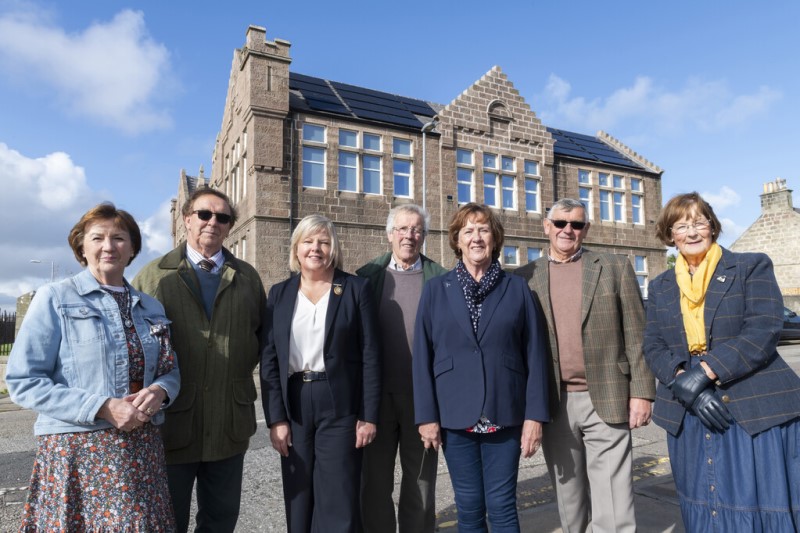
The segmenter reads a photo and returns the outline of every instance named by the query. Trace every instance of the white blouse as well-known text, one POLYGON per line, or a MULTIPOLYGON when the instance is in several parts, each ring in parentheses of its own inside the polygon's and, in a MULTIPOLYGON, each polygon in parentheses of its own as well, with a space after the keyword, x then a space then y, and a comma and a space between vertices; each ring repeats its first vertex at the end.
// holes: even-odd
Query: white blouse
POLYGON ((325 372, 323 355, 324 351, 325 329, 325 324, 330 291, 326 292, 316 304, 312 303, 299 289, 293 314, 290 339, 289 368, 289 374, 308 370, 318 372, 325 372))

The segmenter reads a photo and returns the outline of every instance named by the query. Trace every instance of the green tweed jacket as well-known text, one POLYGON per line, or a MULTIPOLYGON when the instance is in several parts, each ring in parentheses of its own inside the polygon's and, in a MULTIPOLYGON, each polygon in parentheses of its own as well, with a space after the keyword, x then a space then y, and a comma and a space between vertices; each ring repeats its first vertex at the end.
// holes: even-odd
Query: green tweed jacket
MULTIPOLYGON (((591 400, 599 416, 608 424, 627 423, 629 398, 655 399, 655 379, 643 359, 642 346, 645 319, 640 290, 633 270, 627 258, 621 255, 599 254, 585 249, 582 258, 582 338, 587 382, 591 400)), ((515 274, 524 277, 544 311, 549 331, 549 349, 552 363, 550 367, 550 398, 551 412, 555 412, 561 396, 559 356, 551 304, 548 260, 546 256, 516 270, 515 274)))
POLYGON ((173 345, 181 368, 181 390, 179 396, 166 412, 163 434, 168 464, 221 460, 245 452, 256 429, 255 402, 258 397, 252 374, 260 358, 261 334, 266 322, 266 294, 257 271, 249 264, 236 258, 227 250, 223 249, 225 260, 211 320, 206 317, 196 275, 186 256, 185 242, 162 257, 151 262, 140 271, 131 283, 134 287, 153 296, 162 303, 170 320, 173 345))

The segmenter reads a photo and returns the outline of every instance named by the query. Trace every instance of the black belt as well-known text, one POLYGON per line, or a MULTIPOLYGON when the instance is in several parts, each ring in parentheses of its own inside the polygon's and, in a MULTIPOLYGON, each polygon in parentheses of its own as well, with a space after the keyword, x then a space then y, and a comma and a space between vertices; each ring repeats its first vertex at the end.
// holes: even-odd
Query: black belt
POLYGON ((301 379, 302 382, 309 382, 321 380, 327 380, 326 372, 304 371, 300 372, 296 372, 290 375, 290 379, 301 379))

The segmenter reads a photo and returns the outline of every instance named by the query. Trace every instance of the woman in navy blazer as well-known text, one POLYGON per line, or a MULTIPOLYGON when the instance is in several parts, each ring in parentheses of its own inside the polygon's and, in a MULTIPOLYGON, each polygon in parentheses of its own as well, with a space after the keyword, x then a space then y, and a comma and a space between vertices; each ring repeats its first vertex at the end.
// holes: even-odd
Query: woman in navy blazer
POLYGON ((687 531, 797 531, 800 526, 800 379, 778 354, 776 347, 782 325, 783 302, 770 259, 764 254, 731 252, 715 244, 722 228, 712 208, 696 192, 676 196, 665 205, 656 226, 657 236, 667 245, 675 245, 679 252, 675 269, 666 271, 650 283, 644 346, 645 359, 659 381, 653 419, 667 430, 671 464, 687 531))
POLYGON ((368 281, 341 271, 341 248, 332 221, 320 215, 309 215, 299 223, 291 238, 290 269, 297 274, 270 289, 267 306, 270 326, 261 361, 262 402, 273 448, 280 452, 288 532, 358 532, 361 449, 374 440, 378 415, 381 373, 372 298, 368 281))
POLYGON ((545 336, 540 314, 524 279, 503 273, 498 260, 504 237, 502 224, 489 207, 472 203, 459 208, 449 225, 449 242, 458 260, 455 270, 430 280, 424 287, 416 322, 413 352, 413 375, 415 416, 425 448, 443 448, 455 494, 459 532, 487 532, 486 513, 494 533, 519 530, 516 502, 517 473, 520 455, 531 457, 540 446, 543 423, 549 420, 545 336))

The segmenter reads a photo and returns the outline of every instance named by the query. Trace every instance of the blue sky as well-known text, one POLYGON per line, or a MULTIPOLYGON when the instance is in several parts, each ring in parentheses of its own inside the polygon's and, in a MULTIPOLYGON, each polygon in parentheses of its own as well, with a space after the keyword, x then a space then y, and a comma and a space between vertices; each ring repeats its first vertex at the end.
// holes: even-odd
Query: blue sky
POLYGON ((764 2, 560 2, 533 0, 522 2, 429 1, 379 2, 370 1, 240 2, 83 0, 78 2, 0 0, 0 251, 0 309, 13 309, 14 299, 50 278, 51 261, 59 278, 81 270, 65 242, 68 231, 83 211, 105 199, 133 213, 146 232, 143 253, 128 270, 129 278, 148 260, 171 249, 168 203, 175 196, 181 167, 194 175, 202 164, 210 174, 211 152, 221 120, 234 49, 243 45, 248 24, 267 27, 267 38, 291 41, 292 71, 446 104, 495 65, 500 66, 545 125, 591 134, 603 129, 663 168, 663 197, 697 189, 712 202, 724 224, 722 244, 729 244, 758 217, 762 183, 783 176, 791 189, 800 185, 796 162, 800 140, 800 69, 796 60, 800 47, 800 2, 764 2))

